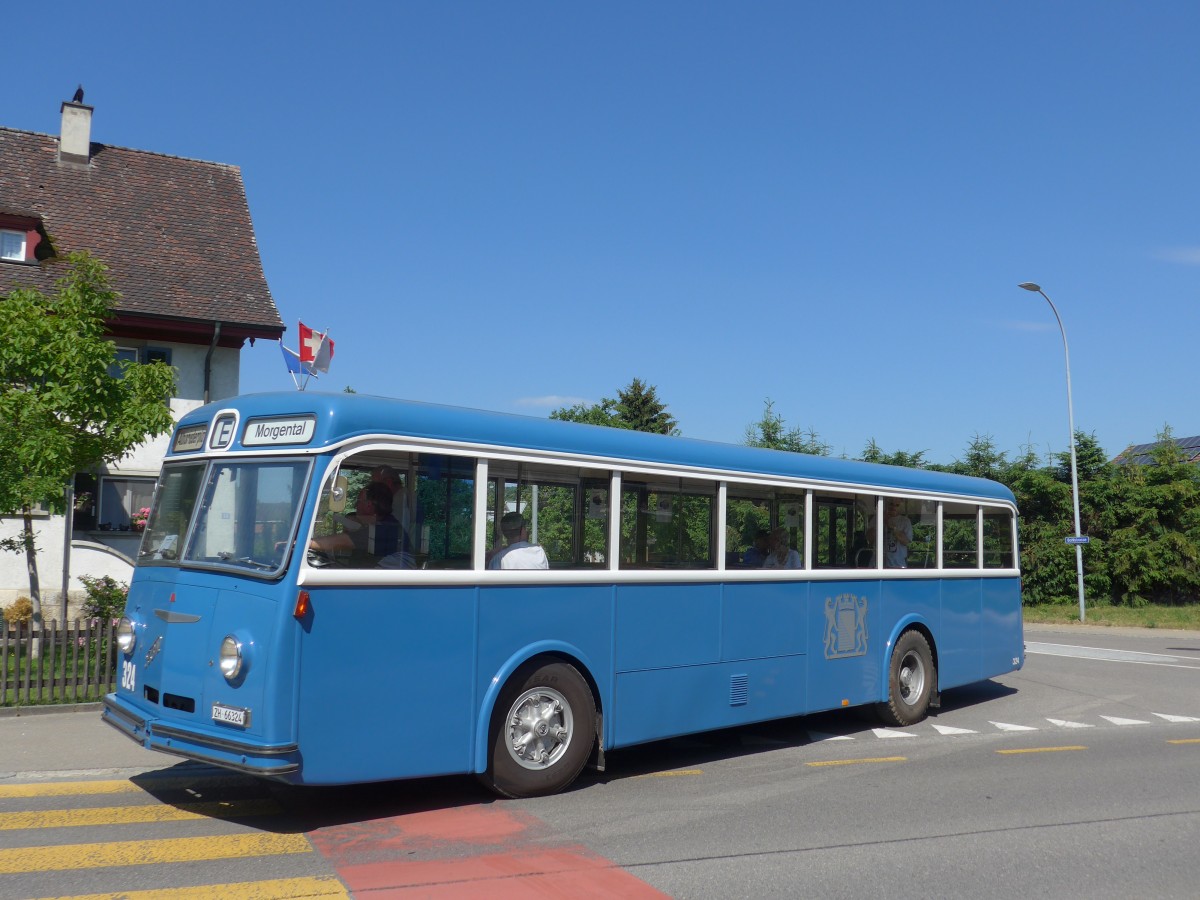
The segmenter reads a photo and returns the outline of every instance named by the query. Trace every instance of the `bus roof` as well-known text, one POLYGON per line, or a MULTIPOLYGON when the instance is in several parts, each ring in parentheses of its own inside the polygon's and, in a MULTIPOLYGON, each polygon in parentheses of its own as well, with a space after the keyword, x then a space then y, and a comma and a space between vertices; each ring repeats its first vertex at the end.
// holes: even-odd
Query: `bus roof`
MULTIPOLYGON (((957 495, 1014 503, 1013 493, 1001 483, 975 477, 670 436, 607 427, 358 394, 291 391, 245 395, 211 403, 190 412, 180 420, 179 429, 210 422, 223 410, 237 410, 240 431, 226 450, 235 451, 321 449, 372 435, 394 435, 606 459, 816 480, 821 482, 957 495), (312 438, 299 446, 243 446, 245 424, 252 419, 315 416, 312 438)), ((171 451, 169 457, 193 455, 171 451)))

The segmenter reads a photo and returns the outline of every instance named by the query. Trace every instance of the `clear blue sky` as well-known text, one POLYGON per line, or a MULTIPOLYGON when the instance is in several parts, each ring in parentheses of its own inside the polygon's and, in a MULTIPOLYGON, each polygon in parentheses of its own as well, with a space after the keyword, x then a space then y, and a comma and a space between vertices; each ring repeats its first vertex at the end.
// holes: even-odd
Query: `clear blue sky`
MULTIPOLYGON (((57 134, 60 103, 83 83, 96 141, 240 165, 268 280, 294 347, 297 321, 331 329, 337 348, 331 375, 312 385, 544 416, 555 406, 612 396, 636 375, 656 387, 686 435, 739 443, 769 396, 788 425, 814 430, 839 453, 858 456, 871 437, 885 450, 926 450, 928 460, 950 463, 980 433, 1011 454, 1028 443, 1043 454, 1067 447, 1063 345, 1049 305, 1016 283, 1038 281, 1060 309, 1070 342, 1076 423, 1113 454, 1170 424, 1178 436, 1200 433, 1195 376, 1200 314, 1200 6, 1193 2, 793 3, 152 3, 25 5, 7 24, 2 125, 57 134)), ((243 390, 291 389, 278 347, 261 342, 243 354, 243 390)))

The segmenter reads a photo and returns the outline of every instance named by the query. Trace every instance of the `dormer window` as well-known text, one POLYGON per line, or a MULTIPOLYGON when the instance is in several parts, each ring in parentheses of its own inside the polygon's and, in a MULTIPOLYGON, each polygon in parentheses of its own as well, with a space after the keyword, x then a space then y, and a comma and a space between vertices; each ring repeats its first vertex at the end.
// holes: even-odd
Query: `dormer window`
POLYGON ((26 261, 26 232, 3 229, 0 232, 0 259, 21 262, 26 261))

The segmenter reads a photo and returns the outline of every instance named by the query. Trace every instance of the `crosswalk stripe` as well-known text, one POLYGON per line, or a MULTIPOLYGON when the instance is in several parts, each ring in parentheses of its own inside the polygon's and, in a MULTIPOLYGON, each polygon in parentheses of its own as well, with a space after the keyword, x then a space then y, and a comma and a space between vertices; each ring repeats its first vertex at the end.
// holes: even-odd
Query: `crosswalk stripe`
POLYGON ((1146 721, 1126 718, 1117 717, 1102 715, 1100 717, 1115 725, 1145 725, 1150 723, 1146 721))
POLYGON ((1021 725, 990 721, 993 726, 1002 731, 1019 732, 1036 731, 1037 729, 1033 727, 1021 725))
POLYGON ((933 724, 933 728, 942 735, 953 735, 976 734, 979 732, 969 729, 933 724))
POLYGON ((1200 722, 1200 718, 1189 716, 1156 713, 1152 714, 1171 723, 1189 723, 1200 722))
POLYGON ((178 888, 121 892, 118 896, 111 893, 103 894, 79 895, 73 897, 45 898, 40 900, 113 900, 116 896, 124 900, 209 900, 213 897, 219 897, 223 900, 289 900, 294 897, 306 900, 333 900, 352 896, 336 877, 311 877, 309 878, 281 879, 241 883, 208 885, 178 888))
POLYGON ((874 728, 872 731, 876 737, 883 739, 898 738, 910 738, 918 736, 908 732, 885 728, 874 728))
POLYGON ((225 859, 307 853, 311 852, 311 846, 304 834, 269 834, 257 833, 142 841, 129 841, 4 849, 0 850, 0 874, 13 874, 57 870, 75 870, 106 867, 225 859))
POLYGON ((1088 728, 1095 727, 1094 725, 1052 718, 1047 718, 1047 721, 1058 727, 1067 728, 1088 728))
POLYGON ((0 813, 0 831, 24 829, 93 826, 141 823, 161 823, 201 819, 218 820, 282 814, 282 808, 274 800, 249 800, 245 801, 221 801, 175 805, 162 804, 139 806, 91 808, 0 813))

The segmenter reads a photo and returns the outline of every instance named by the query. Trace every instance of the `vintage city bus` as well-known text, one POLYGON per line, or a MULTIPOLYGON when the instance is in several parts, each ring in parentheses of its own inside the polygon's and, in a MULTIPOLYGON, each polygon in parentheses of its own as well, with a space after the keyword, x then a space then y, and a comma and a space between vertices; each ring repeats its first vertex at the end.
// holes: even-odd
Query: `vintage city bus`
POLYGON ((473 773, 500 794, 523 798, 562 790, 588 763, 603 768, 606 751, 670 737, 851 706, 867 706, 893 726, 918 723, 944 690, 1020 669, 1024 656, 1015 504, 1004 485, 969 477, 359 395, 293 392, 240 397, 199 408, 179 421, 159 478, 119 633, 119 688, 105 698, 103 719, 149 749, 299 784, 329 784, 473 773))

